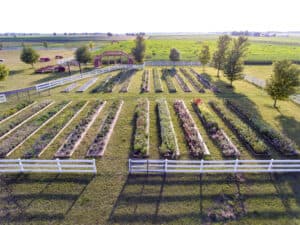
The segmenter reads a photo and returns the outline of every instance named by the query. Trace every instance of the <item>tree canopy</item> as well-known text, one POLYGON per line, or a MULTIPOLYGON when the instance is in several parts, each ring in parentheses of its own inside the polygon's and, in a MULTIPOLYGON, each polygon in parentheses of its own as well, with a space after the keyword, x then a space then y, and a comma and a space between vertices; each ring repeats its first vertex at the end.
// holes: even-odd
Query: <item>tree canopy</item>
POLYGON ((288 97, 296 92, 296 88, 299 84, 299 78, 300 72, 295 65, 292 65, 292 62, 285 60, 281 61, 277 61, 274 65, 273 73, 270 79, 267 80, 266 90, 267 92, 271 97, 274 101, 274 102, 273 106, 276 107, 277 100, 284 100, 288 98, 288 97))
POLYGON ((25 64, 30 64, 33 68, 34 62, 35 64, 38 60, 40 56, 39 55, 35 50, 30 47, 23 47, 23 50, 22 50, 20 58, 22 62, 27 63, 25 64))
POLYGON ((143 37, 144 36, 138 35, 135 40, 135 46, 136 47, 132 48, 132 54, 137 62, 142 63, 144 59, 146 49, 146 45, 145 40, 143 37))
POLYGON ((90 50, 92 50, 94 48, 95 44, 95 43, 91 41, 90 40, 89 45, 90 50))
POLYGON ((248 43, 248 39, 245 37, 240 37, 238 38, 233 40, 233 45, 229 52, 226 56, 224 64, 224 73, 227 78, 230 82, 230 86, 232 87, 233 80, 234 81, 242 78, 242 72, 244 68, 244 64, 243 60, 246 54, 249 45, 248 43))
POLYGON ((176 48, 172 48, 170 51, 169 58, 171 61, 180 61, 180 53, 176 48))
POLYGON ((85 45, 80 47, 75 51, 75 59, 78 61, 79 65, 80 73, 82 72, 81 67, 81 63, 85 64, 89 62, 90 60, 91 62, 92 57, 88 47, 85 45))
POLYGON ((210 55, 209 46, 207 45, 203 45, 201 51, 200 50, 199 61, 201 62, 203 69, 203 73, 205 70, 205 66, 210 60, 210 55))
POLYGON ((219 77, 219 71, 222 70, 224 65, 226 54, 228 50, 229 45, 231 40, 230 36, 226 35, 221 35, 223 36, 219 36, 217 44, 217 49, 214 53, 213 55, 212 62, 213 67, 217 69, 217 77, 219 77))
POLYGON ((0 81, 2 81, 6 79, 6 78, 9 74, 9 70, 5 65, 1 64, 0 65, 0 81))

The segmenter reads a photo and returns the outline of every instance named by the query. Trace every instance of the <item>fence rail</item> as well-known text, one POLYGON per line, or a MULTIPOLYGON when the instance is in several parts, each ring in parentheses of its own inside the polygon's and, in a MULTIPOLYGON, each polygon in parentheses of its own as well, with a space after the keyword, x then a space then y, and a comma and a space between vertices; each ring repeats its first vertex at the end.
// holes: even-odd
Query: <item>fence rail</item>
POLYGON ((96 174, 97 172, 96 166, 95 159, 91 160, 59 160, 61 159, 52 160, 18 159, 10 159, 6 160, 0 160, 0 174, 3 173, 92 173, 96 174))
POLYGON ((146 66, 201 66, 201 63, 196 61, 175 61, 177 62, 169 61, 147 61, 143 64, 146 66))
POLYGON ((218 161, 208 160, 146 160, 137 160, 129 159, 129 174, 144 173, 208 173, 262 173, 285 172, 300 172, 300 160, 237 160, 222 160, 218 161))
POLYGON ((0 94, 0 103, 3 103, 7 101, 6 96, 5 94, 0 94))

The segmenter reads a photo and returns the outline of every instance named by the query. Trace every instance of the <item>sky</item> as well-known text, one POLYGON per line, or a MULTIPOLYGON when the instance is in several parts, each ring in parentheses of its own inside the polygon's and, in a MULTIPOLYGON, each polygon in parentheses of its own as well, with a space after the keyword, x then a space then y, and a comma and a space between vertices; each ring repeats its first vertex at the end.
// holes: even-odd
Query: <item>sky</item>
POLYGON ((40 0, 1 0, 0 7, 0 33, 9 32, 17 32, 26 33, 35 32, 39 33, 88 32, 111 32, 115 33, 138 32, 214 32, 240 30, 259 31, 300 31, 300 0, 206 0, 92 0, 50 0, 46 1, 40 0))

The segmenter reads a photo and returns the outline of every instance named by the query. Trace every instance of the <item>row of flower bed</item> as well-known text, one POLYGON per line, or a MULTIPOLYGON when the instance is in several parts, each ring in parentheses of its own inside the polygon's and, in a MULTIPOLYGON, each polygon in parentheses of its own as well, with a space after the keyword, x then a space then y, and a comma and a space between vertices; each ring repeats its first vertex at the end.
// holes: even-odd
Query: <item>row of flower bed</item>
POLYGON ((268 147, 254 131, 248 126, 237 118, 233 116, 230 112, 223 107, 221 109, 220 105, 215 102, 209 102, 209 103, 212 108, 216 113, 225 123, 236 135, 245 147, 250 151, 256 156, 261 156, 265 157, 269 156, 269 149, 268 147))
POLYGON ((131 81, 132 76, 135 74, 136 70, 128 70, 130 71, 126 71, 124 75, 123 74, 121 81, 120 79, 120 84, 122 81, 122 85, 119 92, 121 93, 125 93, 128 92, 129 86, 129 85, 131 81))
POLYGON ((36 140, 28 151, 26 151, 23 157, 26 158, 37 158, 39 155, 44 149, 52 140, 56 135, 68 122, 83 106, 85 103, 85 101, 81 101, 65 109, 62 114, 57 117, 54 121, 47 125, 46 129, 43 132, 36 140))
POLYGON ((155 92, 160 93, 158 92, 163 92, 163 90, 161 82, 160 76, 157 70, 158 69, 153 69, 153 73, 154 85, 155 92))
POLYGON ((175 93, 176 91, 176 89, 172 79, 172 74, 173 72, 169 69, 163 69, 162 72, 163 75, 162 76, 163 78, 166 82, 168 89, 170 93, 175 93))
POLYGON ((2 158, 4 157, 18 146, 24 140, 41 126, 58 113, 68 102, 66 101, 62 101, 54 106, 49 110, 40 114, 24 124, 18 129, 0 142, 0 157, 2 158))
POLYGON ((173 159, 178 157, 179 155, 179 151, 177 141, 174 130, 170 115, 170 114, 166 100, 162 99, 161 100, 157 100, 157 105, 159 121, 160 129, 161 144, 159 148, 160 154, 161 156, 165 158, 169 158, 173 159))
POLYGON ((95 83, 97 83, 95 82, 99 79, 97 77, 95 78, 93 78, 89 80, 76 91, 79 92, 83 92, 87 90, 89 88, 95 83))
POLYGON ((203 158, 204 155, 209 155, 209 152, 207 147, 197 127, 196 126, 194 121, 189 113, 189 112, 184 103, 182 100, 176 100, 174 103, 174 108, 180 120, 180 123, 184 132, 185 138, 188 145, 190 154, 192 157, 199 158, 203 158))
POLYGON ((0 114, 0 122, 2 122, 6 119, 7 119, 11 116, 12 116, 20 111, 25 108, 32 104, 34 102, 31 100, 26 100, 24 101, 19 103, 13 107, 8 109, 4 111, 0 114))
POLYGON ((94 88, 91 92, 92 93, 97 93, 101 92, 106 93, 111 93, 116 84, 125 76, 123 70, 116 75, 114 76, 110 76, 105 80, 98 86, 94 88))
POLYGON ((182 89, 184 92, 191 92, 191 89, 190 88, 178 73, 177 73, 173 76, 175 76, 175 78, 177 81, 179 85, 182 89))
POLYGON ((115 101, 110 107, 107 113, 107 115, 103 121, 101 125, 98 133, 92 144, 90 146, 87 153, 87 157, 102 157, 104 154, 107 145, 117 120, 123 104, 123 101, 115 101))
POLYGON ((135 130, 133 147, 132 152, 132 156, 135 158, 143 158, 148 156, 149 154, 149 101, 146 99, 140 99, 136 107, 135 112, 135 130))
POLYGON ((27 119, 39 112, 51 103, 51 101, 44 101, 40 103, 34 105, 28 109, 27 109, 20 114, 16 115, 12 120, 4 122, 1 126, 0 129, 0 137, 4 136, 6 134, 11 131, 26 120, 27 119))
POLYGON ((240 153, 236 147, 231 141, 226 134, 218 125, 210 110, 198 99, 197 99, 193 101, 193 107, 195 111, 200 119, 207 132, 209 136, 217 145, 221 150, 224 157, 236 157, 240 156, 240 153))
POLYGON ((294 143, 287 137, 282 134, 274 129, 269 125, 263 121, 262 120, 250 115, 247 111, 243 110, 235 101, 230 100, 226 100, 224 104, 240 118, 250 126, 257 132, 258 132, 265 141, 271 146, 282 154, 286 156, 294 156, 299 154, 294 143))
POLYGON ((148 92, 150 91, 149 78, 150 78, 149 75, 149 70, 145 70, 143 74, 141 88, 141 92, 143 93, 148 92))
POLYGON ((195 74, 198 80, 205 88, 209 89, 215 93, 220 93, 220 90, 213 84, 203 75, 202 74, 198 74, 195 70, 191 68, 190 71, 194 74, 195 74))
POLYGON ((102 109, 104 105, 103 101, 98 100, 91 103, 87 112, 75 127, 67 136, 66 140, 62 146, 57 151, 54 156, 56 158, 67 158, 71 157, 76 148, 79 144, 89 128, 93 123, 98 115, 102 109))
POLYGON ((182 68, 180 68, 180 71, 184 76, 191 84, 195 89, 197 91, 201 93, 205 93, 205 90, 204 89, 200 84, 191 74, 186 71, 186 69, 182 68))
POLYGON ((68 93, 78 87, 78 84, 77 83, 73 83, 68 86, 63 90, 61 91, 64 93, 68 93))

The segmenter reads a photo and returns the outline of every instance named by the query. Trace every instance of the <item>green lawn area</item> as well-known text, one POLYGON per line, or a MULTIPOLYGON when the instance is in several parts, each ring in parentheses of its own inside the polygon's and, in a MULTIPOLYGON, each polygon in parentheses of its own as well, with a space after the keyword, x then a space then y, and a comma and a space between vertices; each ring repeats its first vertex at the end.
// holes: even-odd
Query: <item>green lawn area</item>
MULTIPOLYGON (((300 150, 300 112, 300 107, 289 101, 280 101, 278 110, 272 109, 272 101, 264 91, 242 80, 234 82, 235 90, 226 88, 228 83, 225 78, 217 79, 216 72, 213 68, 207 68, 208 77, 224 92, 220 94, 213 94, 210 90, 203 94, 197 93, 187 80, 182 76, 193 91, 189 93, 183 92, 173 77, 177 93, 168 93, 166 83, 162 80, 164 93, 154 93, 153 79, 150 75, 150 92, 141 94, 140 89, 143 71, 139 71, 132 77, 128 93, 119 93, 120 83, 116 87, 112 93, 103 93, 91 94, 90 90, 104 80, 109 74, 100 75, 96 84, 84 93, 71 92, 66 94, 59 92, 66 87, 56 88, 50 91, 50 96, 46 93, 39 97, 33 97, 38 101, 45 99, 51 99, 56 101, 69 100, 76 102, 80 100, 106 100, 107 104, 90 129, 72 158, 84 158, 88 147, 96 135, 100 125, 113 101, 119 99, 124 100, 124 105, 104 155, 101 159, 97 159, 97 175, 51 175, 39 174, 2 176, 0 180, 0 218, 3 224, 206 224, 224 224, 224 222, 214 222, 211 215, 224 210, 228 213, 233 211, 236 218, 227 219, 226 224, 261 224, 287 224, 292 225, 300 223, 300 195, 299 188, 300 176, 296 174, 246 174, 237 182, 232 175, 221 174, 197 175, 139 176, 127 176, 127 163, 132 145, 132 137, 134 133, 134 111, 138 98, 144 97, 150 100, 150 159, 159 159, 158 148, 160 143, 159 130, 157 125, 156 100, 162 98, 166 98, 169 105, 170 112, 181 154, 180 159, 189 159, 188 149, 185 143, 183 133, 173 107, 174 99, 181 99, 185 102, 211 153, 207 159, 223 159, 220 149, 211 141, 191 105, 191 99, 200 98, 206 103, 210 100, 220 101, 224 98, 233 98, 237 100, 254 115, 260 117, 274 128, 282 132, 295 142, 300 150)), ((69 133, 88 110, 87 107, 40 157, 44 159, 50 159, 69 133)), ((248 150, 244 148, 235 136, 218 117, 215 118, 241 152, 241 159, 251 159, 255 158, 248 150)), ((27 143, 12 154, 10 158, 20 157, 26 148, 39 136, 39 132, 29 139, 27 143)), ((1 105, 0 112, 16 104, 12 103, 1 105)), ((272 150, 271 154, 273 158, 284 158, 272 150)), ((86 81, 79 81, 80 85, 86 81)), ((201 68, 194 69, 200 72, 201 68)))

